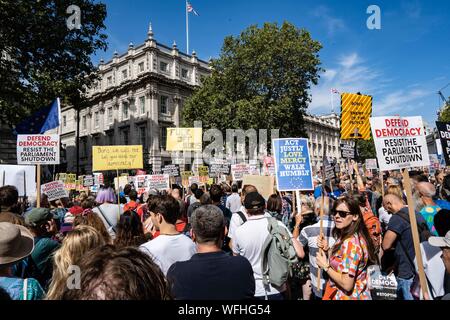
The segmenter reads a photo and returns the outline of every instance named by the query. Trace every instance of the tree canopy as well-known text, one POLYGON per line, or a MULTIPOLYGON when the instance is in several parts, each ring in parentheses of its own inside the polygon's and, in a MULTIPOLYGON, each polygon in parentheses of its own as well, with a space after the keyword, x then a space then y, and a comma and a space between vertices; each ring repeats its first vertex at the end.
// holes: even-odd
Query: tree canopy
MULTIPOLYGON (((442 112, 440 112, 439 116, 438 121, 443 122, 450 122, 450 103, 447 103, 445 107, 443 108, 442 112)), ((449 96, 448 101, 450 101, 450 97, 449 96)))
POLYGON ((227 129, 280 129, 280 137, 291 136, 295 137, 304 136, 303 116, 311 99, 309 93, 310 86, 318 83, 319 73, 323 70, 320 66, 319 52, 322 47, 318 41, 313 40, 306 30, 297 28, 289 22, 285 22, 280 26, 275 23, 266 23, 260 28, 255 25, 249 27, 236 37, 230 36, 226 37, 219 58, 212 60, 212 73, 210 77, 204 77, 202 86, 186 101, 182 114, 184 126, 190 126, 195 121, 203 121, 203 128, 216 128, 223 131, 227 129))
POLYGON ((42 0, 38 1, 20 0, 13 1, 0 1, 0 50, 1 55, 0 64, 0 119, 13 125, 37 109, 50 104, 56 97, 60 97, 67 103, 79 102, 80 97, 85 89, 95 78, 95 69, 91 61, 91 55, 100 49, 107 50, 106 35, 102 33, 106 16, 106 5, 90 0, 42 0), (71 4, 79 7, 81 11, 81 28, 69 29, 66 22, 72 15, 66 11, 71 4))

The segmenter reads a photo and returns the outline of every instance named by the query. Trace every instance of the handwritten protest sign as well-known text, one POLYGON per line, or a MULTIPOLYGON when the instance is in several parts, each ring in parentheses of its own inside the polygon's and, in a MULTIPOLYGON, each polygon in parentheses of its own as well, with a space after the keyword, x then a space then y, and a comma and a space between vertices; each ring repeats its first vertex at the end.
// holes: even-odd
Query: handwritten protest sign
POLYGON ((309 190, 314 190, 313 184, 309 150, 308 147, 308 140, 303 138, 289 138, 287 139, 276 139, 272 140, 275 163, 277 183, 277 187, 278 191, 309 190))
POLYGON ((41 185, 41 191, 45 194, 47 195, 49 201, 52 201, 64 198, 66 198, 69 196, 62 181, 54 181, 49 183, 41 185))
POLYGON ((234 181, 238 181, 242 180, 244 175, 250 175, 250 166, 247 164, 234 164, 236 165, 231 165, 231 169, 232 177, 234 181))
POLYGON ((444 156, 445 162, 447 166, 450 166, 450 123, 436 122, 436 125, 441 143, 442 148, 442 153, 444 156))
POLYGON ((343 93, 341 96, 341 139, 359 139, 370 140, 370 129, 369 118, 371 117, 372 109, 372 96, 348 93, 343 93))
POLYGON ((93 171, 100 171, 130 169, 143 169, 143 152, 142 145, 138 145, 136 146, 93 146, 93 171))
POLYGON ((370 119, 380 170, 385 171, 416 167, 430 166, 427 144, 422 119, 420 116, 414 117, 401 118, 397 116, 392 117, 376 117, 370 119))
POLYGON ((166 190, 170 188, 169 183, 169 177, 170 176, 162 174, 164 175, 148 175, 148 187, 149 189, 166 190))
POLYGON ((19 165, 40 164, 60 164, 60 152, 59 135, 17 135, 17 162, 19 165))
POLYGON ((167 139, 166 150, 170 152, 173 151, 202 151, 202 128, 167 128, 167 139))

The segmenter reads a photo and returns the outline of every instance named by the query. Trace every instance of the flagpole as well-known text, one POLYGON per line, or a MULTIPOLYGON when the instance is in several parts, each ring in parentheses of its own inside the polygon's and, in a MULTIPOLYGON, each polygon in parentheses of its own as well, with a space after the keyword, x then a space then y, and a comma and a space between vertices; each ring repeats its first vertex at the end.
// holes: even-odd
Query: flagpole
POLYGON ((189 17, 188 8, 188 1, 186 0, 185 11, 186 9, 186 38, 187 52, 188 56, 190 54, 189 51, 189 22, 188 15, 189 17))
POLYGON ((330 92, 331 96, 331 100, 332 114, 334 114, 334 108, 333 93, 333 89, 331 89, 330 92))

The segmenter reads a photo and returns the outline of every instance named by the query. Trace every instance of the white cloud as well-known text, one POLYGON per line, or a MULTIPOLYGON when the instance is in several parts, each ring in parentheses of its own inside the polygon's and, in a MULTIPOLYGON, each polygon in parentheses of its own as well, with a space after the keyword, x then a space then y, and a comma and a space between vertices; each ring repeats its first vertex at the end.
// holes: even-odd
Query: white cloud
POLYGON ((309 107, 308 112, 315 114, 326 113, 330 113, 332 106, 331 98, 333 96, 334 112, 339 113, 340 107, 340 96, 336 94, 331 95, 331 89, 335 88, 341 93, 346 92, 368 94, 374 97, 373 116, 391 115, 399 112, 403 114, 415 110, 419 112, 421 105, 421 99, 430 95, 430 91, 416 84, 407 86, 403 89, 392 90, 395 83, 388 78, 378 67, 373 66, 373 63, 365 61, 357 52, 352 52, 337 58, 336 67, 328 70, 322 74, 318 85, 312 88, 311 94, 312 101, 309 107))
POLYGON ((346 30, 346 25, 343 19, 338 18, 331 15, 330 10, 328 7, 322 5, 317 7, 311 12, 311 13, 313 17, 319 18, 319 22, 320 20, 324 24, 328 34, 328 36, 332 36, 337 32, 341 31, 346 30))

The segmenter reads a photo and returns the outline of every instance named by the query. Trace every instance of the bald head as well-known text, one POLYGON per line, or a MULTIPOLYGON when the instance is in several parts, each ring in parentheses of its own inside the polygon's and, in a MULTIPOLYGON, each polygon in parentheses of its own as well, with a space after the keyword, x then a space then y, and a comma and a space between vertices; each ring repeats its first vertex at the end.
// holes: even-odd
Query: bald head
POLYGON ((416 186, 416 190, 424 197, 432 199, 435 196, 436 192, 434 185, 428 182, 418 182, 416 186))
POLYGON ((390 213, 392 214, 396 213, 402 209, 405 206, 402 198, 395 194, 386 194, 383 200, 383 205, 386 210, 390 213))

